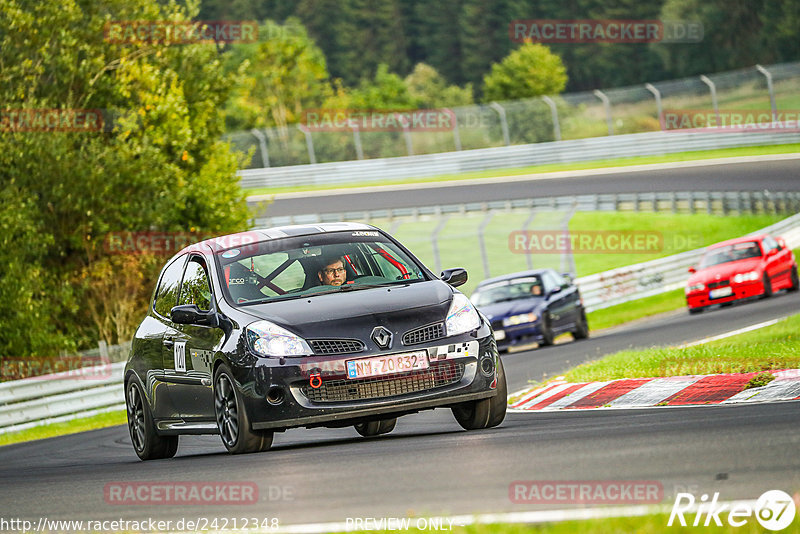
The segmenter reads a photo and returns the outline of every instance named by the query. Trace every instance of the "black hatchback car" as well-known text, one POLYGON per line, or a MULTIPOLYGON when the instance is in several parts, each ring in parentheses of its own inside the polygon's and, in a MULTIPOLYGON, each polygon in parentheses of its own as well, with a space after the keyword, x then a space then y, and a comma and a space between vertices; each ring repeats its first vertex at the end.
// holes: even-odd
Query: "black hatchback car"
POLYGON ((579 289, 568 278, 551 269, 539 269, 500 276, 482 281, 473 292, 471 299, 478 308, 491 322, 499 349, 503 351, 516 344, 535 341, 544 346, 552 345, 556 336, 569 331, 575 339, 586 339, 590 333, 579 289))
POLYGON ((149 311, 134 336, 124 380, 130 436, 137 455, 144 460, 174 456, 180 434, 219 434, 229 453, 261 452, 271 446, 274 433, 293 427, 353 427, 364 437, 391 432, 398 416, 438 407, 450 407, 458 423, 467 430, 500 425, 506 413, 506 382, 490 324, 455 287, 468 280, 464 269, 448 269, 437 278, 400 243, 374 226, 352 223, 332 223, 309 226, 292 226, 252 231, 204 241, 180 251, 162 269, 149 311))

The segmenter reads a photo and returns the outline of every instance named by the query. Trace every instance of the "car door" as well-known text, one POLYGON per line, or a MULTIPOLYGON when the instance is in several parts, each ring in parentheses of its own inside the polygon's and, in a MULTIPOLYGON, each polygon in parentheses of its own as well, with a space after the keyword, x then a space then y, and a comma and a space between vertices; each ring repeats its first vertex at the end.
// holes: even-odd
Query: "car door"
POLYGON ((175 259, 164 269, 155 294, 151 313, 147 321, 153 325, 149 330, 149 335, 148 343, 153 346, 146 351, 154 356, 147 379, 147 390, 152 396, 154 418, 159 419, 170 419, 178 417, 178 412, 170 395, 167 376, 167 369, 174 368, 171 362, 167 363, 163 356, 166 350, 172 351, 173 340, 176 335, 175 326, 170 319, 170 311, 178 302, 179 290, 186 260, 185 255, 175 259))
POLYGON ((569 328, 574 324, 575 320, 576 304, 575 306, 576 297, 575 293, 561 276, 553 271, 545 271, 542 277, 545 284, 545 289, 548 293, 548 306, 554 330, 561 330, 569 328))
MULTIPOLYGON (((172 324, 171 340, 165 340, 164 362, 166 378, 169 384, 170 395, 178 410, 180 417, 185 420, 199 419, 208 420, 214 417, 212 385, 212 369, 214 352, 225 334, 220 328, 197 325, 172 324)), ((202 311, 210 311, 214 299, 205 260, 200 255, 192 255, 187 261, 182 279, 178 301, 178 305, 194 304, 202 311)))
POLYGON ((765 269, 771 282, 773 291, 781 287, 790 285, 790 255, 788 249, 782 249, 777 241, 770 236, 766 236, 761 243, 762 249, 766 259, 765 261, 766 265, 765 269))

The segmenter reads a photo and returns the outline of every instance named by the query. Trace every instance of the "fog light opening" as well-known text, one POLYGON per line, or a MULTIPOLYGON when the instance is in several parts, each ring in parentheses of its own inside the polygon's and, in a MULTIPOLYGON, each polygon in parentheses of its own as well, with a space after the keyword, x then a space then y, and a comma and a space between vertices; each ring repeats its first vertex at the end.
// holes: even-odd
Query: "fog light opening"
POLYGON ((266 398, 268 403, 275 405, 281 404, 284 400, 285 396, 282 388, 276 386, 269 389, 268 393, 266 398))
POLYGON ((492 356, 484 356, 480 362, 480 367, 482 374, 488 377, 493 376, 494 372, 494 362, 492 356))

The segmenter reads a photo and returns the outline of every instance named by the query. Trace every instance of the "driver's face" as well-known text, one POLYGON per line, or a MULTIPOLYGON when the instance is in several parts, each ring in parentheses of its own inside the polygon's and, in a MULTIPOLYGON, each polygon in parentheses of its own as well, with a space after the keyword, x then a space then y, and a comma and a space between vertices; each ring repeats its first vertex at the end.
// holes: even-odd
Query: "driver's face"
POLYGON ((327 285, 340 286, 346 281, 346 271, 341 261, 337 261, 328 265, 319 271, 318 276, 323 285, 327 285))

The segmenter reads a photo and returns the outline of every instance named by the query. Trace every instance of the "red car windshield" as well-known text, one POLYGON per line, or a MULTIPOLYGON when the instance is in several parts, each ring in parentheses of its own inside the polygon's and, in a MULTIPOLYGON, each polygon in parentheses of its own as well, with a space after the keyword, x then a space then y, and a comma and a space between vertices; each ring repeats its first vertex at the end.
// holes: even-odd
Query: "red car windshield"
POLYGON ((700 268, 705 268, 725 263, 737 261, 762 256, 759 244, 755 241, 750 242, 745 242, 712 249, 706 252, 700 264, 700 268))

